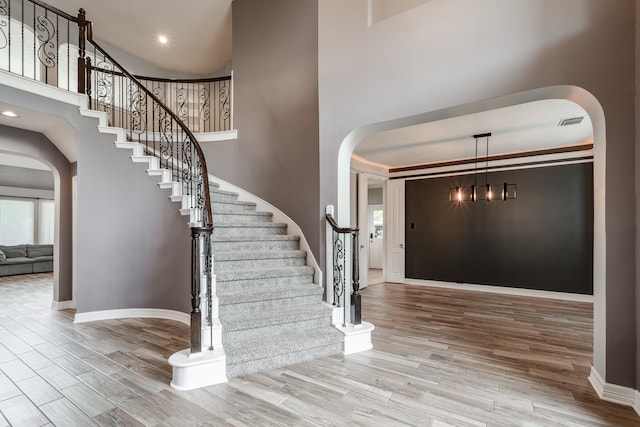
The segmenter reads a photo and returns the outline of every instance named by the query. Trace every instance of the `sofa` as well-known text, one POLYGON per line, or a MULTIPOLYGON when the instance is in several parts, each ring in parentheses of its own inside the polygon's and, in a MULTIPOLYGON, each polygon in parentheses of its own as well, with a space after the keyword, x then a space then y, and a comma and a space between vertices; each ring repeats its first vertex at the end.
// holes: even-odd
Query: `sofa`
POLYGON ((47 244, 33 245, 31 244, 18 245, 8 246, 0 245, 0 276, 49 272, 53 272, 53 244, 47 244))

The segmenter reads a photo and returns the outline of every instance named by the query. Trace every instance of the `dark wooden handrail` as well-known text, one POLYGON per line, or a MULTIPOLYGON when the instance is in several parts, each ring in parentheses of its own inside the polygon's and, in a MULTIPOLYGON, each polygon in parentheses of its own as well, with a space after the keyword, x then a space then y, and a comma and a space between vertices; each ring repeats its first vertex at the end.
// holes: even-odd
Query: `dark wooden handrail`
POLYGON ((31 2, 66 19, 73 22, 77 23, 79 22, 79 18, 75 16, 69 14, 61 10, 47 4, 39 0, 30 0, 31 2))
POLYGON ((172 110, 167 107, 160 99, 143 85, 136 77, 131 74, 124 68, 95 41, 92 36, 92 21, 85 21, 87 26, 86 36, 88 41, 106 58, 119 68, 121 73, 132 81, 148 96, 165 110, 173 120, 175 120, 192 142, 201 163, 203 178, 204 206, 205 215, 203 227, 212 229, 213 225, 210 195, 210 189, 207 166, 202 149, 194 135, 189 129, 172 110))
POLYGON ((338 233, 359 233, 359 228, 355 227, 356 228, 340 227, 339 227, 337 223, 331 214, 327 213, 326 218, 330 225, 331 225, 332 229, 338 233))

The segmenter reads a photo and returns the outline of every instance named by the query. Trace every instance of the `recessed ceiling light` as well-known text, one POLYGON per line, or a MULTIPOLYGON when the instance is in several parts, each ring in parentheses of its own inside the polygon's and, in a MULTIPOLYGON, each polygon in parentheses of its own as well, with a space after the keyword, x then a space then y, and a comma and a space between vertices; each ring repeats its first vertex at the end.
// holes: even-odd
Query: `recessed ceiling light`
POLYGON ((158 39, 159 42, 163 44, 165 44, 169 41, 168 40, 166 36, 159 36, 158 39))
POLYGON ((6 110, 8 111, 2 111, 1 114, 7 117, 14 118, 20 117, 19 116, 19 115, 12 111, 6 110))

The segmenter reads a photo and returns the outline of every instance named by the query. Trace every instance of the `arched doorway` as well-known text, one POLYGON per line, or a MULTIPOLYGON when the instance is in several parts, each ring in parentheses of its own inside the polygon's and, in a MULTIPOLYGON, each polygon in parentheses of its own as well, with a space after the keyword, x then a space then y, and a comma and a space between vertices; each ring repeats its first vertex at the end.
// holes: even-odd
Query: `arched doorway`
POLYGON ((471 103, 445 109, 382 122, 373 123, 354 130, 344 139, 339 149, 338 162, 338 223, 349 223, 350 215, 350 174, 351 156, 356 146, 365 138, 373 134, 440 120, 461 116, 543 100, 562 99, 574 102, 584 109, 589 116, 593 125, 594 161, 593 173, 594 183, 594 251, 593 256, 594 322, 593 369, 604 379, 606 363, 606 250, 605 217, 605 170, 606 132, 604 111, 596 98, 586 90, 575 86, 551 86, 471 103))

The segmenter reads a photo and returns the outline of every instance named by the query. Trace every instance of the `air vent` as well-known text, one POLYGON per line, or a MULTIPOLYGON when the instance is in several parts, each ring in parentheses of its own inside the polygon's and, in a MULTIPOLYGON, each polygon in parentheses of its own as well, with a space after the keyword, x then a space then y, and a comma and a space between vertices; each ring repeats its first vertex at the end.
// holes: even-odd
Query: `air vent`
POLYGON ((563 127, 561 126, 566 126, 573 125, 581 123, 584 118, 584 116, 579 116, 581 117, 576 117, 564 119, 559 122, 558 126, 563 127))

